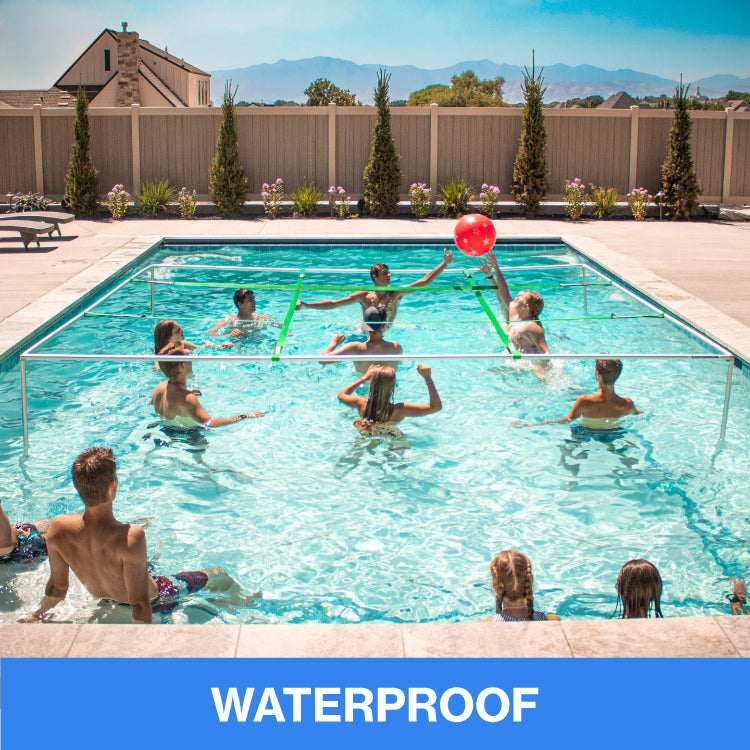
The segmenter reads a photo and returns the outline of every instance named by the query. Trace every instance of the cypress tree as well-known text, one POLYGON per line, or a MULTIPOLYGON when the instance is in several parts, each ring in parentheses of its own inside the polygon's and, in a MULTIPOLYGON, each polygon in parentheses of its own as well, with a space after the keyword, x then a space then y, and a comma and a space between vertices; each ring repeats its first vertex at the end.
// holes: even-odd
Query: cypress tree
POLYGON ((79 216, 93 215, 97 212, 98 204, 97 184, 98 172, 92 164, 90 154, 90 137, 88 113, 88 101, 83 89, 80 85, 77 92, 76 109, 76 118, 74 122, 74 141, 72 145, 71 155, 65 179, 65 207, 73 213, 79 216))
POLYGON ((683 86, 681 77, 679 86, 675 90, 673 101, 674 109, 674 118, 669 137, 668 154, 662 166, 662 185, 663 201, 667 208, 667 216, 676 219, 688 219, 698 208, 697 196, 702 192, 698 183, 693 163, 690 144, 691 120, 688 109, 687 97, 689 86, 683 86))
POLYGON ((513 182, 511 188, 515 201, 522 206, 523 213, 527 217, 533 216, 537 213, 540 203, 545 197, 549 188, 546 158, 546 146, 547 138, 542 105, 543 96, 546 90, 542 76, 543 67, 536 76, 533 54, 531 72, 524 68, 522 90, 525 102, 522 118, 522 129, 513 172, 513 182))
POLYGON ((399 197, 398 189, 401 175, 399 161, 391 131, 391 119, 389 105, 389 85, 390 75, 381 69, 378 73, 377 85, 374 92, 377 116, 374 128, 369 162, 365 168, 363 177, 364 199, 368 212, 375 216, 384 216, 395 215, 399 197))
POLYGON ((248 181, 239 158, 234 97, 237 92, 231 93, 231 81, 226 83, 222 106, 223 118, 220 126, 215 156, 210 169, 209 187, 212 199, 221 215, 234 216, 241 214, 247 192, 248 181))

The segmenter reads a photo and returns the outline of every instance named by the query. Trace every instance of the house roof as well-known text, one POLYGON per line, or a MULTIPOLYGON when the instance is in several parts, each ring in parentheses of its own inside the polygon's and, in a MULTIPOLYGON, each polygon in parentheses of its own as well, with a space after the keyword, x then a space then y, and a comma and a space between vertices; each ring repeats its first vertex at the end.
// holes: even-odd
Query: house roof
POLYGON ((639 106, 639 102, 637 101, 626 92, 622 91, 611 96, 598 106, 599 109, 628 109, 632 106, 639 106))
POLYGON ((68 106, 75 107, 76 101, 76 95, 59 88, 54 88, 39 90, 6 90, 0 91, 0 101, 9 107, 18 108, 29 108, 36 104, 40 104, 44 107, 64 107, 68 106))
POLYGON ((745 100, 741 99, 735 100, 729 100, 726 105, 728 107, 736 111, 745 111, 750 110, 750 106, 745 100))
POLYGON ((141 61, 139 68, 139 75, 143 78, 152 86, 174 107, 185 107, 187 106, 158 76, 155 72, 150 69, 141 61))

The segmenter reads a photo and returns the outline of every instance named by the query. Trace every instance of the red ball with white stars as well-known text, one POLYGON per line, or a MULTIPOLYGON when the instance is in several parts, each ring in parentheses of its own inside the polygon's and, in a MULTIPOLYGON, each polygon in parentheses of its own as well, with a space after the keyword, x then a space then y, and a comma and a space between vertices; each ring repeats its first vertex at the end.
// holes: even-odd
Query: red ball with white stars
POLYGON ((455 243, 459 251, 469 256, 475 257, 482 256, 492 250, 496 241, 496 232, 493 223, 487 216, 480 214, 469 214, 462 217, 457 223, 454 230, 455 243))

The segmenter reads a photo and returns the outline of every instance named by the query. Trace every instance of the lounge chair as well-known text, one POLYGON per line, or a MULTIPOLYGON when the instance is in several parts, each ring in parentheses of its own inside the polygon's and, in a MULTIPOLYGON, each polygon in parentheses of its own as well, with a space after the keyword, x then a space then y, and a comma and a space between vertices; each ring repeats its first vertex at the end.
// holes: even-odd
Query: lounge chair
POLYGON ((38 211, 30 211, 28 212, 17 212, 0 214, 0 219, 12 219, 25 221, 40 222, 47 224, 53 224, 55 230, 57 230, 59 236, 61 236, 59 225, 71 222, 75 219, 75 215, 64 212, 38 211))
POLYGON ((7 220, 0 214, 0 231, 15 231, 20 233, 25 249, 27 250, 30 242, 35 241, 40 248, 39 235, 46 234, 51 235, 55 228, 54 224, 35 221, 22 221, 14 219, 7 220))

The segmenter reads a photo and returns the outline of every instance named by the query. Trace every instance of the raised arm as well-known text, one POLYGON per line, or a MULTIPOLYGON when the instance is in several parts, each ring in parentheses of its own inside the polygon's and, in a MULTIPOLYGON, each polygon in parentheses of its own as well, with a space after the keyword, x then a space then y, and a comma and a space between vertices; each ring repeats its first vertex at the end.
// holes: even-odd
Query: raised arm
MULTIPOLYGON (((431 283, 453 262, 454 258, 452 251, 448 248, 444 248, 444 260, 420 279, 407 285, 407 287, 423 287, 428 285, 431 283)), ((402 294, 407 294, 411 292, 402 292, 402 294)))
POLYGON ((223 426, 235 423, 248 418, 255 418, 263 416, 263 412, 254 412, 239 414, 230 418, 212 418, 201 405, 194 393, 189 393, 185 399, 185 405, 190 416, 206 428, 223 426))
POLYGON ((327 310, 349 305, 362 301, 367 292, 361 290, 355 292, 348 296, 337 300, 330 300, 317 302, 307 303, 300 300, 296 303, 295 310, 308 309, 320 309, 327 310))
MULTIPOLYGON (((344 344, 346 336, 340 333, 334 335, 331 341, 325 349, 323 350, 322 355, 335 355, 354 353, 353 351, 356 347, 357 342, 351 342, 348 344, 344 344), (336 347, 341 347, 337 350, 336 352, 336 347)), ((333 364, 336 360, 320 360, 321 365, 333 364)))
POLYGON ((418 364, 417 369, 418 373, 423 377, 427 386, 429 395, 429 404, 412 404, 406 403, 398 405, 401 417, 414 416, 424 416, 439 411, 442 407, 442 403, 431 376, 431 369, 428 365, 418 364))
POLYGON ((361 385, 370 380, 372 376, 373 366, 370 367, 364 376, 347 386, 338 393, 338 399, 346 405, 357 409, 361 413, 364 409, 367 403, 367 399, 361 396, 354 395, 354 391, 361 385))
POLYGON ((495 282, 495 293, 506 319, 510 318, 510 311, 509 309, 512 299, 507 283, 500 269, 494 252, 490 251, 485 258, 480 260, 480 269, 487 277, 490 283, 495 282))

